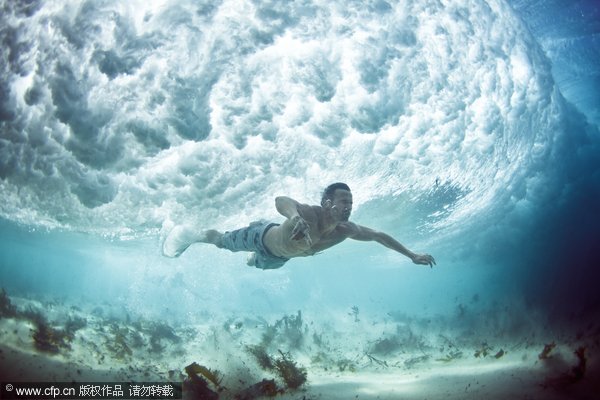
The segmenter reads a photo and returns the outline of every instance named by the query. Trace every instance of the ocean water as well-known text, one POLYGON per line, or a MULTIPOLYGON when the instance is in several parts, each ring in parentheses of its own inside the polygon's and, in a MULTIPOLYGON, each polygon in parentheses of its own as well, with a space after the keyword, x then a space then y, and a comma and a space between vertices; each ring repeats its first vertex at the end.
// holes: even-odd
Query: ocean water
MULTIPOLYGON (((0 32, 2 43, 0 102, 0 283, 14 305, 35 303, 51 322, 54 310, 76 307, 81 315, 129 320, 159 321, 174 327, 203 325, 216 331, 235 318, 266 321, 267 325, 301 310, 306 334, 356 330, 366 338, 346 358, 372 353, 364 349, 400 322, 381 328, 401 315, 404 321, 426 320, 453 331, 470 327, 474 342, 486 342, 494 329, 508 342, 517 343, 534 331, 549 333, 548 341, 577 336, 589 352, 598 352, 600 296, 597 251, 600 247, 600 7, 596 1, 409 0, 327 1, 28 1, 2 1, 0 32), (175 224, 230 231, 262 218, 281 223, 273 198, 284 194, 306 204, 319 204, 322 188, 335 181, 347 182, 354 194, 353 222, 389 233, 413 251, 431 253, 438 263, 434 268, 414 265, 405 257, 375 243, 347 241, 316 256, 291 260, 281 270, 263 271, 245 266, 245 255, 196 244, 175 260, 162 257, 159 243, 175 224)), ((186 350, 185 355, 169 355, 170 369, 217 361, 186 350)), ((262 332, 244 321, 244 345, 262 332)), ((303 363, 311 385, 311 371, 325 371, 314 359, 303 363)), ((118 363, 134 365, 141 359, 134 353, 118 363)), ((227 362, 220 360, 219 369, 228 375, 227 362)), ((312 357, 307 346, 299 353, 312 357)))

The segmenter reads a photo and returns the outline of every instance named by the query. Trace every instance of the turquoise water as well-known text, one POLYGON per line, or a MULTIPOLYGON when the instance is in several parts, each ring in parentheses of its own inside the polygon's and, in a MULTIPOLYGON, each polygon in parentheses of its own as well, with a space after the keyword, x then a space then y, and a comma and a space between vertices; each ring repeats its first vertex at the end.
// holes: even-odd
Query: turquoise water
POLYGON ((59 300, 67 304, 99 304, 118 316, 137 316, 174 323, 207 321, 232 314, 280 315, 327 310, 345 315, 355 305, 363 315, 392 312, 433 319, 453 316, 466 304, 481 310, 509 308, 516 319, 535 314, 550 325, 573 326, 596 315, 600 300, 596 251, 600 234, 600 174, 598 5, 594 2, 533 2, 501 0, 285 2, 235 1, 164 1, 159 2, 67 1, 3 1, 0 118, 0 232, 0 283, 10 297, 59 300), (413 251, 430 253, 438 260, 435 269, 412 265, 408 259, 374 243, 348 241, 317 256, 293 260, 277 271, 260 271, 245 266, 245 255, 196 244, 174 261, 160 256, 159 242, 175 223, 230 231, 259 218, 282 222, 274 207, 274 197, 285 194, 305 203, 318 204, 323 187, 334 181, 348 182, 354 193, 354 222, 389 233, 413 251))

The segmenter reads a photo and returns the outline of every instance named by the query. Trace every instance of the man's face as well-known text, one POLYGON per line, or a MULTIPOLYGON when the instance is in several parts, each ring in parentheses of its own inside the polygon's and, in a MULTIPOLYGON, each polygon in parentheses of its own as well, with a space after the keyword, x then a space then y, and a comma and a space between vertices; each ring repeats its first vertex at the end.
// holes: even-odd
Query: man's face
POLYGON ((334 193, 332 202, 331 213, 333 217, 340 221, 348 221, 351 213, 353 204, 351 192, 346 190, 341 189, 337 189, 334 193))

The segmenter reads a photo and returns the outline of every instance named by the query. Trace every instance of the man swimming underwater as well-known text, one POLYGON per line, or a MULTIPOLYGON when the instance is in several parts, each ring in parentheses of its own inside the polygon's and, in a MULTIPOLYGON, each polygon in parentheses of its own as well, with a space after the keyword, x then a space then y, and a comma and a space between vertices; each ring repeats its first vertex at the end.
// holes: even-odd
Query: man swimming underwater
POLYGON ((349 221, 352 208, 352 196, 349 186, 343 183, 334 183, 324 190, 320 206, 301 204, 288 197, 280 196, 275 199, 277 211, 287 219, 281 224, 271 223, 264 221, 253 222, 247 227, 234 231, 222 233, 212 229, 198 232, 189 227, 177 226, 169 234, 163 244, 163 255, 170 257, 178 257, 193 243, 208 243, 234 252, 239 251, 251 252, 247 264, 262 269, 274 269, 282 267, 289 259, 296 257, 312 256, 349 238, 361 241, 375 241, 410 258, 413 263, 432 267, 436 264, 434 258, 428 254, 415 254, 389 235, 354 223, 349 221))

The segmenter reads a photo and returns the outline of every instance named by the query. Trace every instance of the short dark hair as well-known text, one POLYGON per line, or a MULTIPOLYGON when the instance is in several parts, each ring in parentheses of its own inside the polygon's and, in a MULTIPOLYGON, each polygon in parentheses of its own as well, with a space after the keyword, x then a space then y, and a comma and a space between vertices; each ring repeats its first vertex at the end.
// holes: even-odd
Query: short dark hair
POLYGON ((321 205, 324 206, 326 200, 333 200, 333 198, 335 191, 339 189, 344 190, 351 191, 348 185, 344 183, 340 182, 337 182, 327 186, 323 192, 321 201, 321 205))

